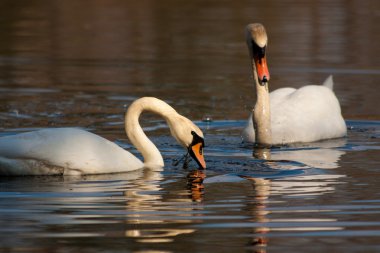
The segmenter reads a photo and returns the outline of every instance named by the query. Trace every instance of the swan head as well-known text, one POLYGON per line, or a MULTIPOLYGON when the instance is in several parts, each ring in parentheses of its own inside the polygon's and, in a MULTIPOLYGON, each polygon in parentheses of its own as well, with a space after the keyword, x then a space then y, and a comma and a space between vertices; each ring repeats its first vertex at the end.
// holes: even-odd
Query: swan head
POLYGON ((189 145, 188 150, 188 151, 190 155, 198 164, 202 169, 206 169, 206 164, 204 158, 203 152, 204 144, 204 138, 200 136, 194 131, 191 132, 191 133, 193 137, 192 143, 189 145))
POLYGON ((202 169, 206 169, 206 165, 203 152, 204 146, 204 137, 203 133, 193 122, 186 118, 178 114, 178 116, 169 121, 170 129, 171 129, 171 133, 178 142, 187 149, 190 155, 197 163, 202 169))
POLYGON ((265 85, 269 81, 270 77, 266 59, 266 51, 268 39, 265 29, 263 25, 259 23, 255 23, 247 25, 246 30, 246 40, 252 61, 252 64, 255 71, 255 76, 260 84, 261 85, 265 85))

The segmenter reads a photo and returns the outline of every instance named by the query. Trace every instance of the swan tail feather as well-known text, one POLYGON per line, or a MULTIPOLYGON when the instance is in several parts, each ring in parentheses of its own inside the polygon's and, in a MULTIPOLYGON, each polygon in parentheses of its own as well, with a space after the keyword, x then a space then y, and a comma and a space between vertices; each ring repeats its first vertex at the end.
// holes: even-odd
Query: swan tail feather
POLYGON ((330 89, 331 90, 333 90, 334 83, 333 82, 333 76, 331 75, 329 75, 325 80, 322 85, 330 89))

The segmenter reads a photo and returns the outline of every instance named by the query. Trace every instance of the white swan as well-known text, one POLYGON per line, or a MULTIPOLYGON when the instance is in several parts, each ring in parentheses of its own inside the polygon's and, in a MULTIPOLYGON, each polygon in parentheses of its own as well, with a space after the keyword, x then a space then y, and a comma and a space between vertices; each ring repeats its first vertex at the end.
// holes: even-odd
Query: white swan
POLYGON ((182 116, 166 103, 156 98, 150 97, 144 97, 133 102, 128 108, 125 119, 126 132, 130 141, 141 153, 144 158, 144 163, 127 151, 112 142, 90 132, 74 128, 57 128, 34 131, 0 138, 0 175, 74 175, 111 173, 131 171, 144 167, 164 167, 164 160, 156 147, 148 138, 143 131, 138 121, 140 114, 144 111, 150 111, 161 115, 169 125, 171 133, 180 144, 185 147, 201 168, 206 168, 203 153, 204 144, 202 131, 188 119, 182 116))
POLYGON ((269 94, 268 87, 268 82, 270 78, 266 60, 267 35, 263 25, 257 23, 246 26, 246 40, 249 50, 252 63, 252 71, 255 82, 256 94, 256 103, 247 125, 242 134, 243 140, 249 142, 255 142, 261 145, 268 146, 277 144, 281 144, 301 142, 312 142, 320 140, 342 137, 346 135, 347 131, 346 125, 341 113, 340 105, 333 91, 333 83, 332 76, 328 77, 323 85, 309 85, 296 89, 287 87, 275 90, 269 94))

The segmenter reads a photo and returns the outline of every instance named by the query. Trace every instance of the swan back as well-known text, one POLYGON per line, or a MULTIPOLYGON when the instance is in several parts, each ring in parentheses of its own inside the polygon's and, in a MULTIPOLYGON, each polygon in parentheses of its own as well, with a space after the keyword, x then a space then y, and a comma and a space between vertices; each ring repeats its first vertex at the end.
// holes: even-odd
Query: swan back
POLYGON ((118 172, 134 170, 144 166, 137 158, 114 143, 107 140, 99 136, 83 130, 74 128, 55 128, 53 129, 46 129, 9 136, 0 138, 0 169, 3 174, 23 174, 27 175, 38 174, 92 174, 118 172))
POLYGON ((346 135, 346 126, 342 116, 339 103, 334 93, 328 88, 324 86, 308 85, 294 91, 281 99, 275 96, 271 97, 271 119, 273 144, 281 144, 299 142, 311 142, 324 139, 338 138, 346 135))

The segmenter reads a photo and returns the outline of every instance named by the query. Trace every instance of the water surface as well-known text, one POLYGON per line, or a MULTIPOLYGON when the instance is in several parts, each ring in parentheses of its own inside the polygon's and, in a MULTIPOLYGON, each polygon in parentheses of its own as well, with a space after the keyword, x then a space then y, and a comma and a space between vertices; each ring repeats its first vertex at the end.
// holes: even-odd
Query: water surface
POLYGON ((380 252, 380 192, 379 185, 380 113, 378 105, 380 76, 379 46, 379 2, 370 0, 338 1, 193 1, 80 1, 4 0, 0 5, 0 136, 49 127, 78 126, 108 138, 139 156, 124 134, 123 119, 126 107, 135 99, 142 96, 156 96, 170 103, 182 114, 194 120, 205 133, 207 171, 197 171, 194 161, 186 168, 175 164, 185 152, 170 136, 168 129, 162 120, 150 114, 143 115, 141 122, 164 156, 166 165, 163 171, 141 170, 129 173, 78 177, 0 177, 0 251, 5 252, 257 252, 380 252), (243 30, 249 22, 263 22, 269 33, 268 58, 271 75, 270 90, 286 86, 299 87, 306 84, 319 84, 330 74, 334 75, 335 90, 348 126, 348 138, 274 148, 265 154, 268 160, 261 159, 264 153, 241 141, 240 134, 254 102, 253 88, 243 30))

